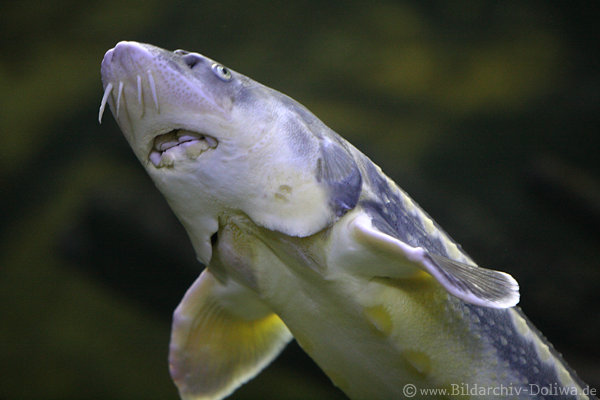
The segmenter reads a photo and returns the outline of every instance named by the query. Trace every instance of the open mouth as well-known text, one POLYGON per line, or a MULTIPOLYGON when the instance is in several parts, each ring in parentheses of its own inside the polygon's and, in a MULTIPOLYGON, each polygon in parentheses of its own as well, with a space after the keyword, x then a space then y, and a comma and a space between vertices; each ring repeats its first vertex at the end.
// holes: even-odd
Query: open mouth
POLYGON ((218 143, 216 139, 210 136, 189 131, 177 129, 155 137, 153 147, 149 155, 149 160, 156 168, 168 167, 172 167, 177 159, 185 159, 194 160, 207 150, 216 148, 218 143))

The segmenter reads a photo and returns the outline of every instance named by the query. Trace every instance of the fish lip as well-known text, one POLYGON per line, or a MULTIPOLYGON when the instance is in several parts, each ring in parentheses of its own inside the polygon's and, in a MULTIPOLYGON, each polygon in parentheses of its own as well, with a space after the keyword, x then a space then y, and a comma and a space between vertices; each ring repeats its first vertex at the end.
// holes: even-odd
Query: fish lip
POLYGON ((192 161, 201 156, 205 152, 216 149, 219 143, 213 136, 180 128, 176 128, 164 133, 154 136, 150 144, 150 149, 148 153, 148 164, 157 169, 172 167, 177 162, 188 160, 192 161))
MULTIPOLYGON (((170 114, 169 104, 170 94, 164 88, 172 69, 177 70, 177 76, 181 76, 186 87, 190 85, 187 71, 179 57, 171 57, 172 53, 151 45, 130 41, 121 41, 105 52, 101 65, 101 73, 104 91, 97 119, 101 123, 105 109, 109 106, 115 119, 140 160, 147 168, 159 169, 165 167, 173 167, 175 162, 191 162, 203 153, 216 148, 219 143, 215 137, 178 124, 173 121, 176 117, 170 114), (157 143, 165 144, 170 134, 172 139, 179 132, 184 130, 194 137, 164 148, 154 148, 157 143), (183 142, 196 141, 195 147, 183 142), (155 66, 168 67, 166 72, 155 66), (183 148, 172 149, 179 146, 183 148)), ((221 105, 207 100, 201 102, 200 106, 210 105, 212 113, 222 111, 221 105)), ((182 99, 175 97, 176 102, 182 99)))

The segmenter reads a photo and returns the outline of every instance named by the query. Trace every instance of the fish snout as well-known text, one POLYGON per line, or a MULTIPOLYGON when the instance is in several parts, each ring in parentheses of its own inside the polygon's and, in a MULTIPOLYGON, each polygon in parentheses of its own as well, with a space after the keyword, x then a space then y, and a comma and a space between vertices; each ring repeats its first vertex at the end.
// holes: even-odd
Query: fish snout
POLYGON ((116 46, 105 53, 101 66, 101 72, 104 88, 109 83, 114 83, 137 75, 148 68, 155 56, 148 46, 140 43, 129 41, 120 41, 116 46))
POLYGON ((156 55, 152 50, 153 46, 131 41, 120 41, 116 46, 105 53, 101 66, 101 72, 103 84, 105 90, 99 113, 99 122, 101 120, 106 104, 110 102, 115 118, 118 122, 122 102, 138 118, 142 118, 148 108, 159 113, 159 106, 156 86, 152 68, 156 55))

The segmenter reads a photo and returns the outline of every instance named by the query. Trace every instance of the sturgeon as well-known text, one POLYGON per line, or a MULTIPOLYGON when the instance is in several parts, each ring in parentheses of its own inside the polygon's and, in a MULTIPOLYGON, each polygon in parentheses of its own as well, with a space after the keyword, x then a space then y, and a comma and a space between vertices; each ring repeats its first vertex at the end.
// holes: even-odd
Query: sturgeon
POLYGON ((199 261, 206 266, 184 296, 173 317, 169 359, 170 372, 182 399, 219 399, 227 396, 269 364, 293 337, 340 389, 353 399, 443 398, 586 399, 595 392, 583 383, 518 308, 519 287, 509 274, 480 267, 402 190, 368 158, 294 100, 200 54, 183 50, 169 51, 151 45, 123 41, 105 54, 101 68, 104 92, 99 113, 100 122, 107 103, 133 151, 187 231, 199 261))

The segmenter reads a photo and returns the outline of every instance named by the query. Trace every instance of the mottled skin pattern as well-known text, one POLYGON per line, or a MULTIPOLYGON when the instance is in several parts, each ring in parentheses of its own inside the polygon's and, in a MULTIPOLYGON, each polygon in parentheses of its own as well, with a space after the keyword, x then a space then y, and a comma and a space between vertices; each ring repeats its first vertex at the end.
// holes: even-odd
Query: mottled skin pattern
MULTIPOLYGON (((476 306, 448 296, 449 310, 457 315, 465 316, 470 330, 476 337, 481 337, 484 342, 495 350, 500 364, 504 364, 513 373, 515 386, 522 385, 528 390, 544 387, 556 387, 557 383, 565 381, 558 376, 567 372, 575 384, 585 387, 552 346, 531 323, 518 307, 507 309, 498 309, 476 306), (540 358, 538 347, 548 347, 547 359, 543 362, 540 358), (514 322, 515 317, 520 318, 525 325, 517 328, 514 322), (524 329, 528 331, 528 338, 523 335, 524 329)), ((367 160, 363 164, 366 169, 367 181, 378 199, 387 198, 391 200, 384 205, 378 201, 364 201, 359 203, 373 219, 379 229, 415 247, 423 247, 434 253, 452 258, 443 242, 450 240, 436 224, 436 229, 440 234, 436 237, 427 233, 422 220, 431 218, 419 208, 413 215, 403 206, 402 196, 408 196, 397 188, 390 187, 390 181, 384 178, 371 162, 367 160)), ((539 393, 536 398, 546 399, 557 398, 571 399, 582 398, 572 395, 550 393, 547 397, 539 393)), ((526 394, 525 398, 532 398, 526 394)))
MULTIPOLYGON (((390 399, 410 395, 405 385, 415 385, 415 398, 585 398, 584 386, 519 309, 476 306, 453 296, 422 268, 439 257, 442 273, 445 260, 474 265, 473 261, 432 220, 371 161, 294 100, 233 71, 226 71, 217 63, 197 53, 173 52, 132 42, 122 42, 106 54, 102 67, 105 94, 101 109, 108 103, 130 145, 189 233, 198 257, 208 267, 188 292, 175 313, 171 346, 171 373, 185 399, 219 399, 256 374, 275 357, 292 335, 333 381, 353 399, 390 399), (159 136, 174 138, 179 131, 197 133, 189 144, 179 143, 165 151, 156 149, 159 136), (427 389, 445 389, 445 394, 418 392, 427 389), (480 392, 497 389, 503 392, 480 392)), ((449 283, 460 286, 460 278, 449 283)))

